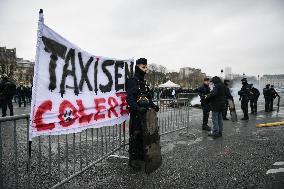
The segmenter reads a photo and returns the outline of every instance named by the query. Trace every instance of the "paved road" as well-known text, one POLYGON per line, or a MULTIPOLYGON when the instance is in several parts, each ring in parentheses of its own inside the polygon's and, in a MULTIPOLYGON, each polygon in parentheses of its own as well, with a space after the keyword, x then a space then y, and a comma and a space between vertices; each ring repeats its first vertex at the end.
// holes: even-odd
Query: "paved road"
MULTIPOLYGON (((79 187, 86 188, 272 188, 284 188, 284 173, 282 169, 284 168, 284 127, 280 126, 271 128, 256 128, 256 123, 271 122, 283 120, 284 114, 284 109, 282 106, 279 114, 275 112, 268 114, 262 111, 262 106, 260 106, 260 113, 256 116, 250 116, 250 121, 240 121, 236 123, 229 121, 224 122, 224 137, 214 140, 207 136, 207 132, 200 131, 201 115, 200 109, 191 109, 191 123, 189 132, 193 134, 188 137, 183 136, 176 133, 162 137, 163 164, 160 169, 150 175, 145 175, 139 172, 134 172, 127 167, 127 160, 115 159, 109 159, 85 172, 81 175, 64 186, 64 188, 75 188, 79 187)), ((242 112, 238 111, 240 118, 242 112)))
MULTIPOLYGON (((145 175, 140 172, 135 172, 129 169, 127 165, 127 160, 119 159, 110 159, 90 169, 63 186, 63 188, 170 188, 284 188, 284 127, 280 126, 271 128, 256 128, 256 123, 271 122, 283 120, 284 116, 284 109, 282 105, 279 113, 267 113, 263 112, 263 105, 260 105, 258 116, 250 116, 250 121, 240 121, 236 123, 229 121, 224 122, 224 134, 222 138, 214 140, 207 136, 208 133, 200 130, 201 118, 201 110, 197 109, 191 109, 190 114, 191 123, 189 131, 192 135, 188 137, 174 133, 161 137, 162 142, 163 164, 160 169, 150 175, 145 175)), ((15 114, 28 113, 30 107, 24 108, 19 108, 15 105, 15 114)), ((241 118, 241 112, 238 107, 238 114, 241 118)))

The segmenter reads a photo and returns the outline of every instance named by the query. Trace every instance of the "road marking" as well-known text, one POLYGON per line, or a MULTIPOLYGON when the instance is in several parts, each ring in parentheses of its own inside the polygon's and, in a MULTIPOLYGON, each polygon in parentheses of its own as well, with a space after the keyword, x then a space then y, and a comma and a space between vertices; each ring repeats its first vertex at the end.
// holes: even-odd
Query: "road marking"
POLYGON ((266 174, 271 174, 275 173, 284 172, 284 168, 281 168, 277 169, 271 169, 266 172, 266 174))
POLYGON ((275 162, 273 165, 279 166, 284 165, 284 162, 275 162))
POLYGON ((281 122, 266 123, 262 124, 256 124, 256 127, 271 127, 284 125, 284 121, 279 121, 281 122))

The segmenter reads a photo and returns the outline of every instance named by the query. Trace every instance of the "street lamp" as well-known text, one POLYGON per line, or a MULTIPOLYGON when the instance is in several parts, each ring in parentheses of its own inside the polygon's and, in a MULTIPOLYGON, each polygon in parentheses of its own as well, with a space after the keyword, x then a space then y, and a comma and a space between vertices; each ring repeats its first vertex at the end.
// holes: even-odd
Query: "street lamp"
POLYGON ((259 78, 260 76, 258 74, 258 88, 260 88, 260 82, 259 78))

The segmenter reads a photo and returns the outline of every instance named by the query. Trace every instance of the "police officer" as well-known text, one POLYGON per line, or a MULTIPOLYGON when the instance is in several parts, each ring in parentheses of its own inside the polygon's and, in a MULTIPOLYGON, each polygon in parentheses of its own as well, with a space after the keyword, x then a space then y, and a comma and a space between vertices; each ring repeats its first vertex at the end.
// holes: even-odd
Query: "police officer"
POLYGON ((269 112, 270 110, 270 105, 271 99, 272 97, 270 88, 270 84, 267 84, 265 88, 263 88, 263 93, 265 101, 265 112, 269 112))
POLYGON ((7 114, 7 107, 9 108, 10 112, 10 116, 12 116, 14 115, 13 110, 13 105, 12 100, 14 95, 16 91, 16 84, 15 86, 14 82, 10 81, 7 75, 5 73, 2 77, 2 80, 0 84, 0 99, 2 107, 2 117, 5 117, 7 114))
POLYGON ((248 83, 246 78, 244 78, 240 81, 242 82, 242 87, 240 91, 238 91, 238 95, 240 95, 240 99, 238 100, 241 100, 241 108, 244 114, 244 117, 240 120, 247 120, 249 119, 248 112, 248 105, 251 94, 250 95, 251 90, 251 86, 248 83))
POLYGON ((25 86, 24 87, 23 82, 20 82, 20 86, 17 88, 17 92, 18 98, 19 107, 21 107, 23 101, 24 104, 24 107, 26 107, 26 98, 27 90, 25 86))
POLYGON ((255 114, 256 116, 257 112, 257 105, 258 99, 260 95, 260 93, 258 89, 254 87, 253 88, 253 84, 250 84, 251 88, 251 93, 250 91, 251 96, 250 100, 251 114, 255 114))
POLYGON ((136 170, 141 170, 141 164, 144 160, 143 153, 143 147, 142 128, 143 126, 141 120, 147 111, 148 108, 153 108, 156 112, 159 111, 159 107, 152 102, 152 98, 150 94, 149 88, 146 84, 144 77, 148 69, 147 66, 147 59, 143 58, 139 58, 136 62, 135 71, 134 77, 127 80, 126 85, 127 98, 126 99, 129 106, 130 112, 130 118, 129 131, 130 135, 129 144, 129 166, 136 170))
POLYGON ((269 110, 272 111, 273 111, 273 102, 276 97, 280 98, 279 94, 277 93, 274 87, 274 85, 271 85, 270 90, 270 94, 271 96, 269 106, 269 110))
POLYGON ((222 113, 223 120, 230 120, 227 118, 228 104, 228 99, 233 99, 233 95, 232 97, 229 87, 229 85, 230 81, 228 80, 224 80, 225 90, 225 104, 224 109, 222 113))
POLYGON ((203 85, 198 88, 197 88, 196 92, 198 92, 198 96, 199 94, 201 100, 200 100, 203 113, 203 117, 202 130, 211 131, 211 129, 208 125, 208 120, 210 112, 210 108, 209 101, 205 99, 205 96, 209 94, 210 92, 210 86, 209 88, 210 79, 208 78, 204 78, 203 85))

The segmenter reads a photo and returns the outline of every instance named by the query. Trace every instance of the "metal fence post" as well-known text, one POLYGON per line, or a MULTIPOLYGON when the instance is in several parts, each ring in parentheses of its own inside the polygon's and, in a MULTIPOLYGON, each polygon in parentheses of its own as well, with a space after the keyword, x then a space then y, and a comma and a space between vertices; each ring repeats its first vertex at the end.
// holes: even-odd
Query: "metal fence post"
POLYGON ((2 130, 1 121, 0 124, 0 188, 4 188, 3 183, 3 176, 2 169, 3 171, 2 164, 2 154, 3 150, 2 145, 2 130))
POLYGON ((19 176, 18 169, 18 148, 17 137, 16 124, 16 120, 13 121, 14 131, 14 159, 15 163, 14 161, 15 165, 14 163, 15 167, 14 165, 15 171, 15 176, 16 184, 16 188, 18 188, 18 180, 19 176))

